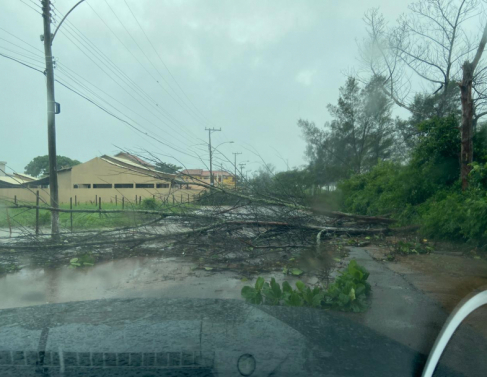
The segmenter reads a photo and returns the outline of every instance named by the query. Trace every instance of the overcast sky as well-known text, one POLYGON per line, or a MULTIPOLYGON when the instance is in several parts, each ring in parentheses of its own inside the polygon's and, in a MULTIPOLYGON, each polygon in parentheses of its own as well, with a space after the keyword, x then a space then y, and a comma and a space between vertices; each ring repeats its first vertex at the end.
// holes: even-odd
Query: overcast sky
MULTIPOLYGON (((252 151, 258 151, 263 159, 281 170, 304 164, 304 143, 296 123, 301 117, 321 125, 330 118, 326 108, 326 104, 337 102, 338 88, 344 83, 346 73, 359 67, 356 41, 364 36, 363 14, 368 8, 378 7, 391 22, 406 9, 407 3, 399 0, 241 1, 192 1, 126 0, 136 19, 132 15, 124 0, 87 0, 71 13, 53 42, 53 54, 57 61, 55 75, 57 79, 150 136, 145 135, 111 116, 56 82, 56 101, 60 103, 62 112, 56 116, 58 154, 83 161, 105 154, 116 154, 119 148, 130 150, 148 150, 168 162, 182 164, 189 168, 204 168, 208 161, 206 127, 222 128, 213 134, 213 146, 230 141, 235 143, 221 146, 217 149, 233 161, 232 152, 242 152, 239 161, 249 161, 246 168, 256 171, 261 161, 252 151)), ((10 168, 20 172, 33 157, 47 154, 46 80, 42 74, 0 56, 0 160, 6 160, 10 168)), ((41 0, 1 0, 0 5, 0 53, 14 57, 43 71, 42 17, 38 13, 41 0)), ((78 0, 55 0, 58 21, 78 0)), ((215 152, 215 163, 218 168, 225 158, 215 152)))

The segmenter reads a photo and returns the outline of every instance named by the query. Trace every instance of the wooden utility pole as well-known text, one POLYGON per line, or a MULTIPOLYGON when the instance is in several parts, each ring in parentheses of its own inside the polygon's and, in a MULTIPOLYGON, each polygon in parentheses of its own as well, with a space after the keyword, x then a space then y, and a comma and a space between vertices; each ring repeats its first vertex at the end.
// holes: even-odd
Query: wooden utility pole
POLYGON ((210 185, 213 186, 214 184, 213 174, 212 169, 212 154, 211 137, 211 133, 214 132, 221 131, 221 127, 220 129, 210 128, 205 128, 205 131, 208 131, 209 137, 209 150, 210 168, 210 185))
MULTIPOLYGON (((51 11, 50 0, 42 0, 42 4, 44 31, 44 37, 43 35, 46 68, 45 73, 46 77, 47 93, 47 107, 48 129, 48 144, 49 166, 49 177, 50 199, 50 204, 52 208, 58 208, 59 197, 58 192, 57 167, 56 160, 56 139, 55 118, 56 108, 54 88, 54 76, 51 35, 51 11)), ((51 233, 53 239, 59 239, 59 211, 51 211, 51 233)))
POLYGON ((39 235, 39 190, 37 190, 36 193, 36 228, 36 236, 39 235))
POLYGON ((235 173, 234 174, 234 178, 235 182, 234 183, 235 189, 237 189, 237 155, 242 154, 241 152, 232 152, 232 153, 234 156, 234 169, 235 173))

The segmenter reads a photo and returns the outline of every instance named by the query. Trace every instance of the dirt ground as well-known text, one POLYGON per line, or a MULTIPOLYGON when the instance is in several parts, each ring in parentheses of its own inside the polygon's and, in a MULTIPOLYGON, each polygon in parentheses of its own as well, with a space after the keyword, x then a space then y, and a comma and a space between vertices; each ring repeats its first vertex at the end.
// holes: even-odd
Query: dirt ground
MULTIPOLYGON (((475 259, 470 256, 465 256, 458 252, 444 251, 435 251, 429 254, 407 255, 396 255, 394 261, 383 261, 388 268, 404 277, 408 282, 416 288, 440 303, 444 310, 450 313, 463 298, 474 291, 483 287, 487 290, 487 261, 483 259, 475 259)), ((466 322, 487 337, 487 306, 478 309, 467 318, 466 322)), ((382 261, 389 251, 388 249, 378 246, 369 246, 365 248, 373 258, 382 261)))

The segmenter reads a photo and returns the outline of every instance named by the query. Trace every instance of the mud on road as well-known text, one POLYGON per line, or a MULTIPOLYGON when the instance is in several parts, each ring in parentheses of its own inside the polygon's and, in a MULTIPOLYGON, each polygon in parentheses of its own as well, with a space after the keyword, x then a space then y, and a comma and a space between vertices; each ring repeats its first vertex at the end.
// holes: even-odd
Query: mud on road
MULTIPOLYGON (((469 294, 482 287, 487 288, 487 261, 483 259, 476 259, 457 251, 448 251, 436 250, 430 254, 396 255, 394 261, 390 262, 383 261, 389 250, 379 246, 370 246, 365 248, 374 259, 380 261, 390 269, 403 277, 414 287, 440 304, 446 312, 450 313, 461 300, 469 294)), ((466 322, 480 332, 487 338, 487 306, 478 309, 467 318, 466 322)))

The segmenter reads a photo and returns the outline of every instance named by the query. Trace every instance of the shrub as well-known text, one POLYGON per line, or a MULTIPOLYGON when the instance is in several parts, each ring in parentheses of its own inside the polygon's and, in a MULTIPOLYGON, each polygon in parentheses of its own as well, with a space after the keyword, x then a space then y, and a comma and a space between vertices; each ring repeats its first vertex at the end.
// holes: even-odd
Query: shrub
POLYGON ((424 235, 433 238, 440 238, 470 241, 477 241, 481 244, 487 242, 487 195, 485 191, 481 190, 471 190, 464 193, 459 193, 453 192, 448 194, 442 193, 424 205, 421 221, 422 226, 421 230, 424 235))
POLYGON ((159 207, 157 202, 156 202, 155 198, 147 198, 143 199, 141 204, 141 208, 148 210, 155 210, 159 207))
POLYGON ((459 156, 460 150, 460 136, 458 130, 458 122, 455 116, 427 120, 417 126, 420 136, 417 144, 411 153, 411 159, 405 164, 390 162, 381 162, 368 172, 360 175, 355 175, 337 185, 342 193, 344 210, 365 215, 389 215, 398 220, 398 225, 420 224, 422 234, 430 238, 470 241, 487 242, 487 162, 487 130, 484 126, 474 136, 474 156, 476 161, 472 163, 472 170, 469 177, 470 189, 466 192, 461 191, 459 156))

